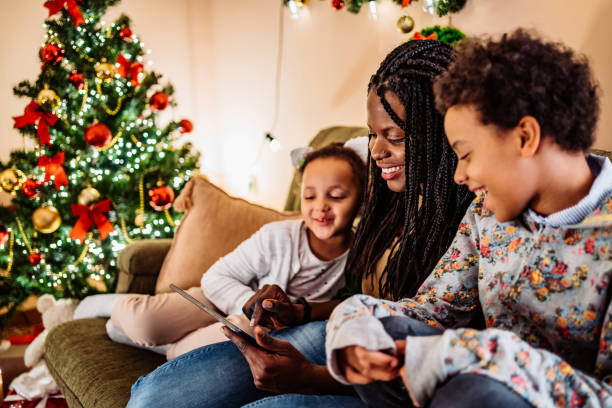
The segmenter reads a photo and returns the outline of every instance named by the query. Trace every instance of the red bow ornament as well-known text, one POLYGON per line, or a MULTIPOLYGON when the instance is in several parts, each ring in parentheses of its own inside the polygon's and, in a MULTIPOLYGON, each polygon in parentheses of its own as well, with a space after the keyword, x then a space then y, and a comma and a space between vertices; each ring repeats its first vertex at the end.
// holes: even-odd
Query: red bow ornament
POLYGON ((45 168, 45 182, 48 182, 51 178, 51 176, 54 176, 54 183, 57 191, 63 185, 68 185, 68 180, 66 174, 62 165, 63 165, 65 157, 65 152, 61 152, 50 158, 46 155, 40 156, 38 160, 38 167, 45 168))
POLYGON ((409 5, 411 0, 402 0, 402 7, 407 7, 405 6, 409 5))
POLYGON ((71 210, 73 215, 79 217, 70 234, 70 238, 84 241, 86 234, 94 223, 99 230, 101 239, 106 239, 109 234, 115 230, 108 219, 104 214, 110 211, 110 199, 105 199, 90 207, 86 205, 74 204, 71 205, 71 210))
POLYGON ((121 76, 125 78, 129 75, 131 79, 132 86, 137 86, 140 84, 139 79, 139 74, 143 72, 143 64, 139 63, 131 63, 121 54, 119 54, 117 61, 119 65, 118 71, 121 76))
MULTIPOLYGON (((44 3, 44 7, 46 7, 49 11, 49 17, 57 13, 63 9, 65 4, 68 12, 73 20, 75 27, 81 24, 86 23, 79 8, 77 4, 77 0, 50 0, 44 3)), ((83 0, 78 0, 79 2, 83 0)))
POLYGON ((418 32, 414 34, 413 40, 437 40, 438 38, 437 33, 435 33, 435 32, 427 36, 424 36, 422 33, 418 32))
POLYGON ((13 117, 14 122, 14 128, 21 128, 33 124, 38 124, 37 129, 38 138, 41 145, 51 145, 49 132, 48 130, 48 126, 54 126, 57 121, 57 116, 49 112, 39 111, 39 106, 33 99, 27 107, 26 107, 22 116, 13 117))

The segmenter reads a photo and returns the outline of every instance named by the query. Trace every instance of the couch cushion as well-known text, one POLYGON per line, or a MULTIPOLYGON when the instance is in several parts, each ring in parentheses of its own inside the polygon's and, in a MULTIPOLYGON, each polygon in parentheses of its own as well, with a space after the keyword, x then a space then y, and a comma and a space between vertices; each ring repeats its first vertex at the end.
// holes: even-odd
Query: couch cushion
POLYGON ((200 285, 201 275, 221 257, 230 252, 262 226, 269 222, 298 217, 297 213, 282 213, 229 195, 202 176, 196 176, 189 181, 175 202, 174 207, 179 211, 187 211, 177 230, 171 247, 164 260, 155 288, 155 293, 170 292, 169 284, 172 283, 184 289, 200 285))
POLYGON ((51 373, 68 402, 70 407, 85 407, 107 408, 125 407, 130 397, 131 385, 141 376, 147 374, 166 361, 164 356, 145 350, 135 348, 113 342, 107 337, 105 327, 106 319, 97 318, 73 320, 59 325, 50 331, 45 341, 46 363, 51 373))

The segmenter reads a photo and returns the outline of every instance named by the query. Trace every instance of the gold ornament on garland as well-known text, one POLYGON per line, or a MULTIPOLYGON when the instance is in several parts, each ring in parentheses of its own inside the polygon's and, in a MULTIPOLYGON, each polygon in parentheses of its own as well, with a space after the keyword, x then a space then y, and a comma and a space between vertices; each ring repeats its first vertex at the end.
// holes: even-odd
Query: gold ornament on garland
POLYGON ((0 187, 5 191, 9 193, 15 194, 21 187, 21 186, 26 179, 25 174, 21 171, 15 168, 6 169, 0 173, 0 187))
POLYGON ((35 210, 32 216, 32 222, 36 230, 42 233, 47 234, 53 233, 55 231, 60 227, 61 223, 61 217, 59 211, 55 207, 51 206, 45 206, 35 210))
POLYGON ((99 192, 94 187, 88 186, 80 192, 77 199, 79 204, 82 205, 88 206, 98 201, 101 196, 99 192))
POLYGON ((60 100, 56 93, 45 83, 44 89, 39 92, 37 97, 37 101, 39 105, 45 109, 50 110, 54 108, 59 104, 60 100))
POLYGON ((396 24, 397 28, 401 33, 406 34, 410 32, 414 29, 415 24, 414 19, 410 16, 406 15, 402 15, 398 20, 396 24))
POLYGON ((136 212, 136 216, 134 222, 134 224, 138 227, 142 227, 144 224, 144 213, 142 210, 138 209, 136 212))
POLYGON ((107 62, 104 57, 100 62, 96 64, 94 68, 96 72, 96 77, 102 81, 106 83, 112 81, 115 75, 115 69, 113 65, 107 62))

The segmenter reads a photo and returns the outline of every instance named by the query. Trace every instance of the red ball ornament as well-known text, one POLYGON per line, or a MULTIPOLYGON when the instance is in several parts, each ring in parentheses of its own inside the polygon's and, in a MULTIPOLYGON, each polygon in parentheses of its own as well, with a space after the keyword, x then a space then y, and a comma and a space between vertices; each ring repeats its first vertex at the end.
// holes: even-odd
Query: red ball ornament
POLYGON ((193 124, 190 120, 186 119, 184 119, 180 121, 179 124, 181 128, 180 132, 183 134, 192 132, 193 128, 193 124))
POLYGON ((3 245, 7 243, 9 239, 9 233, 7 229, 2 225, 0 225, 0 245, 3 245))
POLYGON ((44 62, 48 64, 55 65, 62 61, 64 57, 64 50, 57 45, 52 43, 47 43, 41 50, 41 57, 44 62))
POLYGON ((37 181, 37 180, 32 179, 28 179, 22 184, 21 189, 23 194, 31 200, 35 199, 39 196, 39 192, 38 190, 43 183, 37 181))
POLYGON ((332 8, 333 6, 336 10, 340 10, 344 7, 345 3, 343 0, 333 0, 332 3, 332 8))
POLYGON ((42 258, 43 258, 41 254, 37 252, 33 252, 29 255, 28 259, 30 264, 33 265, 37 265, 41 262, 42 258))
POLYGON ((82 89, 84 85, 84 75, 76 70, 74 70, 69 77, 69 81, 78 89, 82 89))
POLYGON ((166 93, 162 92, 155 92, 157 93, 153 94, 150 100, 150 105, 152 110, 160 111, 165 109, 168 105, 168 96, 166 93))
POLYGON ((127 41, 131 40, 132 32, 130 28, 126 26, 122 28, 119 33, 120 37, 124 40, 127 41))
POLYGON ((152 208, 157 211, 162 211, 167 209, 171 207, 174 199, 174 193, 172 189, 167 186, 162 185, 153 188, 147 192, 151 200, 149 203, 152 208))
POLYGON ((89 126, 85 132, 84 136, 86 143, 93 146, 97 148, 102 148, 107 146, 111 142, 112 138, 112 134, 109 128, 105 125, 101 123, 96 123, 89 126))

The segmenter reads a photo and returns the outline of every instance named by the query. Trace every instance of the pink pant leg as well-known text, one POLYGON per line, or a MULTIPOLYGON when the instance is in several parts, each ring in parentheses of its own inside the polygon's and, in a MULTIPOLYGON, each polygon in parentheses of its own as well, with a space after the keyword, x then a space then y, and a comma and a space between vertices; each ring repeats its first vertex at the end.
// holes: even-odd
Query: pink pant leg
MULTIPOLYGON (((222 323, 217 322, 206 327, 202 327, 193 331, 171 345, 166 354, 167 359, 170 360, 197 348, 207 345, 229 340, 221 331, 222 323)), ((253 333, 253 327, 250 327, 250 320, 243 314, 238 315, 231 315, 226 318, 244 331, 251 334, 253 333)))
MULTIPOLYGON (((142 346, 152 346, 173 343, 195 329, 207 326, 217 321, 201 310, 177 293, 176 292, 153 295, 145 295, 135 294, 131 296, 122 297, 114 306, 111 316, 111 323, 121 329, 135 343, 142 346)), ((200 287, 194 287, 187 290, 188 293, 206 305, 217 310, 213 304, 205 298, 200 287)))

